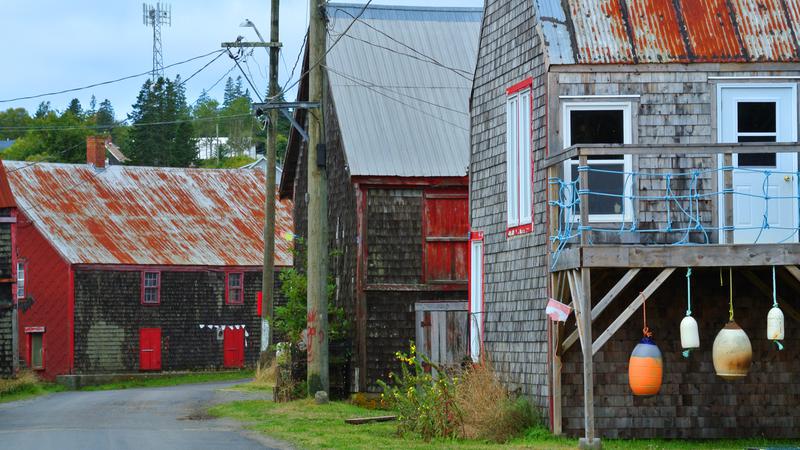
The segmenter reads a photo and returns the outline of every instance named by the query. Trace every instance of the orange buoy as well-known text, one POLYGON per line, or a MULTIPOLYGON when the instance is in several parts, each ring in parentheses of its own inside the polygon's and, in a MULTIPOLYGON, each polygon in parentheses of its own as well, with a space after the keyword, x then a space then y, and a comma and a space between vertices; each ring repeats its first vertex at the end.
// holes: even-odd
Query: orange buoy
POLYGON ((734 380, 742 378, 746 376, 750 368, 752 360, 752 347, 749 338, 742 328, 734 322, 730 320, 717 335, 713 344, 712 355, 714 367, 717 375, 726 380, 734 380))
POLYGON ((637 344, 632 353, 629 362, 629 384, 634 395, 641 396, 656 395, 659 391, 662 383, 663 367, 663 362, 661 353, 659 349, 649 337, 645 337, 637 344))

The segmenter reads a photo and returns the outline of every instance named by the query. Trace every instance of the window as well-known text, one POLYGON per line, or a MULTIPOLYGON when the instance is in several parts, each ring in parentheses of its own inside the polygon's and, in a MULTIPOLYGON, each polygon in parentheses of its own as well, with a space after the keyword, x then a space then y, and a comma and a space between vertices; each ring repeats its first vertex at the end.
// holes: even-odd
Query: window
POLYGON ((26 272, 26 266, 24 262, 17 262, 16 285, 16 299, 24 299, 26 295, 25 281, 26 277, 25 270, 26 272))
POLYGON ((143 272, 142 279, 142 297, 141 304, 154 305, 160 304, 160 272, 143 272))
POLYGON ((44 356, 45 352, 44 343, 44 332, 27 332, 28 340, 28 359, 30 368, 39 370, 44 369, 44 356))
POLYGON ((244 304, 243 289, 243 273, 239 272, 231 272, 226 274, 226 304, 244 304))
POLYGON ((532 174, 531 151, 531 80, 529 79, 512 87, 507 90, 507 112, 506 116, 507 130, 506 155, 507 177, 507 235, 512 235, 526 233, 532 231, 532 197, 531 188, 532 174))
MULTIPOLYGON (((628 144, 632 143, 631 120, 631 103, 614 103, 576 102, 564 104, 563 128, 564 132, 563 148, 581 144, 628 144)), ((631 177, 626 174, 632 172, 631 155, 589 157, 589 167, 599 170, 589 172, 589 186, 592 192, 600 194, 589 196, 589 222, 618 222, 631 220, 633 207, 631 199, 633 186, 631 177)), ((564 179, 568 184, 579 178, 579 160, 575 158, 565 162, 564 179)), ((577 205, 572 213, 574 220, 578 220, 581 214, 577 205)))
POLYGON ((470 355, 474 363, 480 361, 482 346, 484 304, 483 297, 483 232, 473 232, 470 236, 470 272, 469 297, 470 355))
POLYGON ((463 190, 431 190, 424 193, 423 223, 424 235, 423 283, 443 284, 466 283, 468 276, 467 260, 469 228, 468 218, 467 193, 463 190))
MULTIPOLYGON (((777 123, 776 102, 757 102, 739 101, 737 105, 737 142, 777 142, 777 123)), ((776 167, 777 163, 776 153, 764 153, 748 154, 744 153, 738 155, 738 167, 776 167)))

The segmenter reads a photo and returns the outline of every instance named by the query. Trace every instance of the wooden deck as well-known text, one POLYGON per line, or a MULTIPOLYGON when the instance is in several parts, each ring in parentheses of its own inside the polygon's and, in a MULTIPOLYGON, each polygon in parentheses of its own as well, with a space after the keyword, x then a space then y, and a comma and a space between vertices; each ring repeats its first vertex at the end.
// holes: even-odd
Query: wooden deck
POLYGON ((800 244, 796 243, 776 244, 721 245, 717 244, 677 246, 663 245, 607 245, 575 246, 563 250, 558 256, 555 266, 551 266, 551 271, 555 272, 572 269, 589 268, 648 268, 689 267, 723 267, 784 266, 800 265, 800 244))

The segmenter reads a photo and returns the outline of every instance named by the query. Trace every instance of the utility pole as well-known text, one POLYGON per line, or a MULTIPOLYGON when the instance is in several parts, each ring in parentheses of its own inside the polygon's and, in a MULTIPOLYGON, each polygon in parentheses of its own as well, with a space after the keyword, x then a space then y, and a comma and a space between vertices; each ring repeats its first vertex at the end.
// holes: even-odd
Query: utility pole
MULTIPOLYGON (((267 159, 265 197, 265 221, 264 234, 265 248, 263 268, 262 287, 264 304, 262 310, 262 319, 269 325, 274 313, 274 257, 276 169, 278 109, 271 109, 269 117, 269 129, 267 145, 267 159)), ((279 47, 272 46, 269 50, 269 100, 273 100, 281 93, 278 81, 279 47)), ((279 42, 279 0, 271 0, 271 27, 270 42, 279 42)), ((272 326, 267 326, 266 346, 272 343, 272 326)))
MULTIPOLYGON (((267 140, 267 160, 265 192, 265 223, 263 231, 264 247, 262 281, 262 325, 261 348, 262 362, 272 341, 272 328, 269 324, 273 317, 274 301, 274 252, 276 184, 276 160, 278 109, 271 109, 269 116, 269 130, 267 140)), ((264 40, 254 23, 246 19, 240 26, 253 28, 261 42, 242 42, 240 38, 234 42, 223 42, 221 46, 228 49, 233 48, 247 48, 260 47, 269 48, 269 96, 268 103, 281 92, 278 82, 278 63, 281 44, 279 40, 279 0, 271 0, 271 30, 270 43, 264 40)), ((267 104, 259 104, 263 107, 267 104)))
MULTIPOLYGON (((324 105, 318 109, 310 109, 308 115, 307 189, 308 194, 307 285, 307 381, 309 396, 319 391, 329 392, 329 378, 327 280, 328 266, 327 187, 325 137, 323 116, 324 105)), ((308 40, 310 69, 309 78, 309 102, 322 102, 324 94, 325 35, 326 31, 324 14, 325 0, 309 0, 310 19, 308 40)))

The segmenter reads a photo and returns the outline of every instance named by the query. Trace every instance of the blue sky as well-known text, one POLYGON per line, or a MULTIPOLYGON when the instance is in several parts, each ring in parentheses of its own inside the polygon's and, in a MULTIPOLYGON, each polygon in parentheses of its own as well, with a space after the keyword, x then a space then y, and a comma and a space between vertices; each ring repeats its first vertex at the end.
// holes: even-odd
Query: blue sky
MULTIPOLYGON (((2 0, 0 8, 0 39, 6 43, 0 73, 0 100, 72 88, 147 71, 152 67, 152 29, 142 24, 142 0, 2 0)), ((252 20, 266 39, 269 35, 269 0, 173 0, 172 5, 172 26, 162 28, 164 65, 170 64, 219 49, 221 41, 231 41, 240 35, 253 42, 258 39, 252 29, 238 27, 245 18, 252 20)), ((126 117, 146 76, 135 79, 78 92, 30 100, 0 103, 0 108, 25 107, 32 113, 41 101, 49 100, 54 108, 63 110, 71 98, 77 97, 86 108, 93 93, 99 102, 106 98, 112 102, 119 120, 126 117)), ((284 44, 280 80, 284 84, 299 52, 307 24, 307 0, 281 0, 281 40, 284 44)), ((193 103, 204 88, 208 88, 234 66, 232 61, 224 55, 186 84, 188 102, 193 103)), ((374 0, 374 4, 481 7, 483 0, 374 0)), ((267 89, 267 51, 258 48, 249 60, 254 84, 263 92, 267 89)), ((209 57, 167 70, 167 75, 173 77, 179 73, 185 78, 213 58, 209 57)), ((211 96, 221 100, 224 81, 211 91, 211 96)), ((237 68, 230 75, 240 74, 237 68)))

